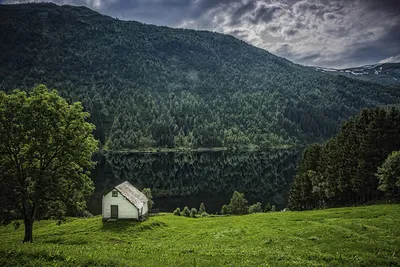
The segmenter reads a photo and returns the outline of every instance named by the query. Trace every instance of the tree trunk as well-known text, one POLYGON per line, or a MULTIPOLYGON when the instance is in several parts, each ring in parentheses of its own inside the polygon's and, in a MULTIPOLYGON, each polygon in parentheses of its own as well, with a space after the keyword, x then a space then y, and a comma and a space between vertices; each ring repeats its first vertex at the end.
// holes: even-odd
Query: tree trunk
POLYGON ((32 243, 33 241, 33 220, 25 220, 24 222, 25 230, 25 234, 23 242, 28 242, 32 243))

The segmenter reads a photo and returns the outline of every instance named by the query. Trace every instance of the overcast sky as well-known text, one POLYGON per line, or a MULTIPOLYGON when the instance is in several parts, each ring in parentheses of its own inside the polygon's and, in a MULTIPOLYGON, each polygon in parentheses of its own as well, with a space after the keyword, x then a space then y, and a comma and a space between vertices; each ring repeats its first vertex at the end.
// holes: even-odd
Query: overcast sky
MULTIPOLYGON (((342 68, 382 62, 400 62, 400 0, 345 0, 341 1, 329 0, 45 0, 59 4, 83 5, 107 15, 125 20, 135 20, 152 24, 195 29, 204 29, 233 35, 249 43, 300 64, 342 68)), ((33 0, 28 1, 8 0, 0 0, 4 3, 33 2, 33 0)))

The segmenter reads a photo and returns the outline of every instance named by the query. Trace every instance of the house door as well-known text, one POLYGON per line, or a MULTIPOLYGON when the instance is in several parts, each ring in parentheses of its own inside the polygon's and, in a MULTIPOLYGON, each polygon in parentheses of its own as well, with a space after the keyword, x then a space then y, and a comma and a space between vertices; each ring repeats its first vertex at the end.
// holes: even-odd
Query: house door
POLYGON ((116 219, 118 218, 118 205, 111 205, 111 218, 116 219))

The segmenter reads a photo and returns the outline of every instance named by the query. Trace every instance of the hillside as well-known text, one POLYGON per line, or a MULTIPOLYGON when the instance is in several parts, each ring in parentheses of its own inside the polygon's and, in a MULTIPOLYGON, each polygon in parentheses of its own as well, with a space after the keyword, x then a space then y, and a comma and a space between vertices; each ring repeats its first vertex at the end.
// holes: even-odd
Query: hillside
POLYGON ((18 5, 0 5, 0 90, 10 90, 15 88, 30 89, 36 84, 42 83, 57 90, 70 101, 82 101, 86 109, 91 112, 91 121, 96 124, 97 129, 95 133, 106 149, 116 150, 127 149, 146 150, 153 148, 252 147, 284 147, 324 140, 336 133, 339 123, 364 107, 399 103, 400 91, 375 84, 319 72, 311 68, 301 66, 252 46, 231 36, 209 32, 169 28, 143 24, 135 21, 123 21, 102 15, 84 7, 60 6, 52 4, 22 4, 18 5))
POLYGON ((382 64, 368 65, 359 67, 343 69, 322 68, 316 67, 315 70, 318 71, 337 75, 341 75, 346 76, 352 78, 384 85, 400 88, 400 63, 384 63, 382 64))
POLYGON ((58 227, 54 221, 40 221, 34 225, 34 244, 22 244, 23 227, 15 231, 13 226, 1 227, 0 266, 116 266, 338 266, 400 266, 400 227, 400 205, 379 205, 365 207, 332 209, 306 212, 288 212, 262 213, 242 216, 193 218, 178 217, 171 214, 153 217, 142 223, 120 221, 103 224, 100 217, 85 219, 70 219, 58 227))

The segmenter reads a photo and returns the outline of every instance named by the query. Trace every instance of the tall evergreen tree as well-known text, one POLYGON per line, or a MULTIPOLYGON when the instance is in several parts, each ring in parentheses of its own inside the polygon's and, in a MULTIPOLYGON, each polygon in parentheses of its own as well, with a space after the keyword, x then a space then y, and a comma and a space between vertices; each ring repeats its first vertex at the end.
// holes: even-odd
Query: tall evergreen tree
MULTIPOLYGON (((379 199, 382 195, 378 187, 378 176, 383 181, 380 189, 388 189, 388 195, 393 195, 394 181, 388 174, 389 165, 382 166, 376 177, 375 173, 392 151, 400 150, 400 113, 399 109, 393 107, 389 109, 383 108, 365 109, 359 115, 344 122, 339 133, 328 141, 322 146, 311 145, 304 151, 301 159, 298 164, 297 171, 289 196, 289 208, 297 210, 309 209, 327 205, 333 206, 363 203, 375 199, 379 199)), ((396 162, 394 155, 388 162, 396 162)), ((396 170, 393 166, 391 171, 396 170)))

